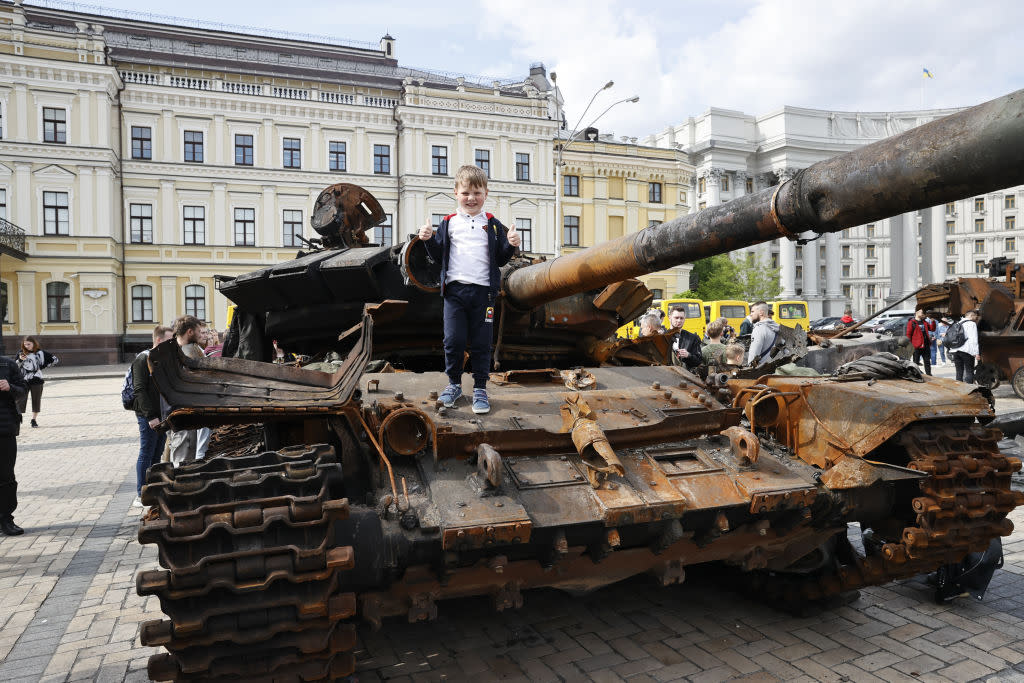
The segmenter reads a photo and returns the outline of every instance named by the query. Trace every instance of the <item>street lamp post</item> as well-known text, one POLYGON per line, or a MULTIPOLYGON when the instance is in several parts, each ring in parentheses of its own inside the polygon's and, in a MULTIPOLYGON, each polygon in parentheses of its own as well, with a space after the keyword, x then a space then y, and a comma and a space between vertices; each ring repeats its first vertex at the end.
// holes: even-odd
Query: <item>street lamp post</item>
MULTIPOLYGON (((614 81, 609 81, 595 92, 580 118, 564 144, 561 143, 561 122, 560 101, 556 72, 551 72, 551 79, 555 86, 556 116, 558 120, 557 138, 559 142, 556 158, 555 179, 556 200, 555 205, 555 228, 554 253, 555 257, 560 256, 561 252, 562 231, 561 216, 562 177, 561 170, 563 164, 562 157, 564 150, 575 142, 580 131, 579 127, 596 98, 601 92, 610 88, 614 85, 614 81)), ((592 121, 588 128, 592 126, 611 109, 619 104, 627 102, 634 103, 640 101, 637 95, 614 102, 610 105, 592 121)))

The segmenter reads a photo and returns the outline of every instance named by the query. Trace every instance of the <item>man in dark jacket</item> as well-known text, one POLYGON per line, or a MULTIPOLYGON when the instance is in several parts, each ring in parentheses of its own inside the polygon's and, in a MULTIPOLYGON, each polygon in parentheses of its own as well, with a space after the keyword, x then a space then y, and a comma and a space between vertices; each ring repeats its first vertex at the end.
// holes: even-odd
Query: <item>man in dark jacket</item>
POLYGON ((686 320, 686 309, 682 306, 675 306, 670 309, 669 317, 670 327, 681 330, 673 337, 672 356, 673 365, 683 366, 690 370, 694 370, 701 365, 703 360, 701 340, 698 336, 682 328, 686 320))
MULTIPOLYGON (((160 421, 160 402, 156 384, 152 379, 148 364, 149 349, 140 353, 132 363, 133 407, 137 417, 140 436, 140 448, 136 466, 137 482, 137 495, 132 505, 136 507, 142 507, 141 498, 141 490, 147 470, 158 461, 163 451, 166 440, 166 432, 157 432, 154 428, 160 421)), ((157 325, 153 332, 153 347, 173 337, 171 328, 157 325)))
POLYGON ((27 386, 20 370, 14 361, 4 356, 0 356, 0 532, 8 536, 22 535, 25 531, 14 522, 13 514, 17 506, 17 482, 15 476, 15 467, 17 451, 16 437, 19 433, 22 418, 17 406, 27 393, 27 386))

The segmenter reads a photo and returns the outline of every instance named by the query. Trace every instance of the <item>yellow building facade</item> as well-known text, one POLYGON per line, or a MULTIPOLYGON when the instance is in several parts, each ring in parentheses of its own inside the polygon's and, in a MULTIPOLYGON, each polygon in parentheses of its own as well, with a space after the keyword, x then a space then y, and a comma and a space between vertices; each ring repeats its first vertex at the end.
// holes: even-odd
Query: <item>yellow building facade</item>
MULTIPOLYGON (((690 213, 688 193, 695 170, 682 151, 638 145, 634 139, 617 141, 589 130, 585 140, 575 140, 562 150, 561 211, 561 243, 563 252, 570 252, 605 242, 690 213)), ((670 297, 688 289, 691 265, 685 264, 640 278, 657 298, 670 297)), ((555 142, 556 155, 560 141, 555 142)))

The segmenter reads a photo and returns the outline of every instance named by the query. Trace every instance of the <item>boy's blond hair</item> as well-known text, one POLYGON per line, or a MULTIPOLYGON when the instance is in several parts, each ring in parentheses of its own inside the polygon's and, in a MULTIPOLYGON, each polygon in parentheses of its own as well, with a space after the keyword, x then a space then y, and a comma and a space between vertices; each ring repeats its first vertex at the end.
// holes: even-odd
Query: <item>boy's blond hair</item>
POLYGON ((457 190, 461 184, 471 188, 478 188, 487 189, 488 185, 488 178, 486 173, 480 168, 474 165, 463 165, 456 170, 455 179, 455 186, 457 190))

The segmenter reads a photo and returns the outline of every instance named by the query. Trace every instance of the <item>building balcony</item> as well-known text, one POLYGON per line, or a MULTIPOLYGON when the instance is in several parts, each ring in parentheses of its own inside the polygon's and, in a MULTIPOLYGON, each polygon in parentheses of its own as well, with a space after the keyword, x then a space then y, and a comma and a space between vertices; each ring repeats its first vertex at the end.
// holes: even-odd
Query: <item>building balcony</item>
POLYGON ((23 261, 27 259, 26 244, 26 235, 25 231, 7 220, 0 218, 0 253, 9 255, 15 258, 23 261))

